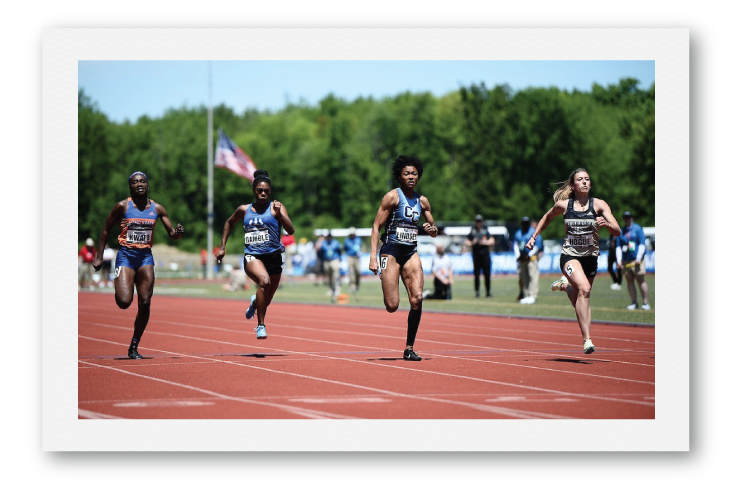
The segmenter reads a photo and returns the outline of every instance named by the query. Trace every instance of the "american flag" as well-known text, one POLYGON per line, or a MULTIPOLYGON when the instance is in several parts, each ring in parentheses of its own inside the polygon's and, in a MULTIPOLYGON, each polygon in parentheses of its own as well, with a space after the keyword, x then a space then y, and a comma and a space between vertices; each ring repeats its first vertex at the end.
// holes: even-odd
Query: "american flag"
POLYGON ((256 168, 252 160, 242 149, 235 145, 229 137, 219 128, 219 141, 216 148, 215 157, 215 167, 226 168, 241 176, 253 182, 256 168))

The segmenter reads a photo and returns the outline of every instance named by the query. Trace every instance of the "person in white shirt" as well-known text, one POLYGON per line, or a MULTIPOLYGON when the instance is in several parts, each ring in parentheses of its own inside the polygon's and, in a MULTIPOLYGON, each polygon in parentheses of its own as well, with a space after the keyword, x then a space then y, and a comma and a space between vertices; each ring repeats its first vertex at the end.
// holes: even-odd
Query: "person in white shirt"
POLYGON ((424 298, 433 299, 437 299, 452 300, 452 295, 453 274, 451 262, 449 258, 445 253, 445 249, 443 245, 437 245, 436 250, 437 253, 433 259, 431 271, 434 277, 434 292, 424 298))

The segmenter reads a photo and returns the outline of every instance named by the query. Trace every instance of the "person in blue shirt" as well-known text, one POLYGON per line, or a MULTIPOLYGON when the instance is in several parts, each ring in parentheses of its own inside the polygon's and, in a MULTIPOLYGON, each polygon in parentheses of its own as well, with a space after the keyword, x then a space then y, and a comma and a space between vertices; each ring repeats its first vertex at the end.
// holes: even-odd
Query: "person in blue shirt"
POLYGON ((294 234, 295 229, 284 205, 280 202, 271 198, 271 181, 266 170, 256 170, 254 174, 253 187, 256 202, 240 206, 225 223, 222 234, 221 243, 215 253, 216 260, 220 265, 226 253, 226 244, 233 226, 239 222, 243 222, 245 248, 244 253, 244 271, 257 285, 257 291, 251 298, 250 305, 245 312, 246 319, 250 320, 257 314, 256 338, 262 340, 267 338, 265 323, 266 312, 279 285, 283 268, 282 254, 284 250, 281 240, 282 227, 289 235, 294 234))
POLYGON ((535 238, 534 248, 530 250, 525 248, 527 243, 534 235, 535 229, 531 227, 531 221, 529 217, 523 217, 521 221, 521 228, 517 230, 514 236, 514 251, 518 265, 518 271, 522 285, 522 289, 524 297, 520 300, 520 304, 535 304, 538 294, 539 272, 537 255, 542 246, 542 238, 540 234, 535 238))
POLYGON ((340 270, 341 246, 338 240, 334 239, 329 230, 324 240, 319 240, 316 246, 316 250, 320 250, 323 259, 324 273, 327 276, 331 295, 331 302, 336 302, 338 296, 340 292, 340 270))
POLYGON ((349 284, 351 290, 356 292, 359 288, 360 280, 360 259, 362 242, 360 237, 356 236, 356 229, 352 226, 349 230, 349 235, 344 241, 344 249, 348 262, 349 284))
POLYGON ((624 211, 623 216, 624 225, 621 234, 617 240, 616 256, 618 269, 622 269, 625 275, 631 302, 627 309, 634 310, 638 308, 635 283, 636 280, 641 291, 643 310, 651 310, 648 300, 648 285, 645 279, 645 265, 643 261, 646 249, 644 232, 641 226, 633 222, 633 217, 630 211, 624 211))
POLYGON ((388 192, 383 198, 373 223, 369 269, 376 275, 380 274, 385 308, 389 313, 393 313, 399 308, 399 276, 407 291, 410 305, 407 323, 407 338, 403 359, 410 361, 418 361, 422 359, 413 349, 422 312, 424 278, 421 261, 417 252, 418 223, 423 215, 426 221, 422 226, 425 232, 433 238, 437 236, 438 230, 434 222, 429 201, 414 190, 423 172, 423 163, 415 156, 400 155, 393 163, 392 168, 393 178, 400 186, 388 192), (379 258, 377 254, 379 240, 383 241, 379 258), (384 227, 384 233, 381 238, 380 232, 384 227))

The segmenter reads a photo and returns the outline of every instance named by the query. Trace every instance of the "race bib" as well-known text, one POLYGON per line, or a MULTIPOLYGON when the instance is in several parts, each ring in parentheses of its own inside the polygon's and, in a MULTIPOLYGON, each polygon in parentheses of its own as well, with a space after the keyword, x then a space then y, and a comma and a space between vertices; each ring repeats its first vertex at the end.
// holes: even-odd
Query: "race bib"
POLYGON ((126 236, 126 242, 136 244, 148 244, 151 240, 152 230, 128 230, 126 236))
POLYGON ((245 233, 245 245, 251 245, 265 243, 269 241, 269 235, 268 230, 259 230, 245 233))
POLYGON ((594 246, 593 236, 588 235, 586 236, 582 236, 568 237, 564 240, 567 246, 581 247, 585 247, 594 246))
POLYGON ((408 243, 412 243, 417 241, 417 233, 418 233, 417 229, 400 227, 396 227, 396 237, 398 241, 408 243))

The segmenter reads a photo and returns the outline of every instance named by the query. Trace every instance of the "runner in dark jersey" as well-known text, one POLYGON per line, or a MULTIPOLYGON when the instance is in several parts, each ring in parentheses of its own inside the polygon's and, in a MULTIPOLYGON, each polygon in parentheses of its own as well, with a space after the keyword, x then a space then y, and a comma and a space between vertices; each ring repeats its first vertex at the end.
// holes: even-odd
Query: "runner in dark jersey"
POLYGON ((215 255, 219 265, 225 256, 225 247, 233 226, 239 221, 243 221, 245 246, 244 253, 244 272, 258 285, 256 293, 252 295, 250 305, 245 313, 246 319, 252 319, 256 312, 258 325, 255 329, 257 339, 266 339, 265 314, 279 285, 282 273, 282 254, 284 247, 281 243, 281 226, 290 235, 294 234, 294 227, 283 204, 276 200, 271 201, 271 181, 266 170, 255 170, 253 187, 256 203, 239 206, 226 222, 223 230, 221 243, 215 255))
POLYGON ((436 237, 438 231, 433 219, 429 202, 426 197, 422 196, 414 191, 423 170, 422 162, 416 157, 401 155, 393 162, 393 175, 400 187, 389 192, 385 195, 378 210, 373 226, 371 241, 371 254, 369 268, 376 276, 380 271, 385 308, 391 314, 399 308, 399 275, 409 295, 410 309, 408 318, 406 348, 403 356, 405 360, 418 361, 422 359, 413 349, 422 311, 423 289, 424 279, 421 262, 417 250, 418 221, 423 215, 426 221, 423 225, 424 230, 432 237, 436 237), (380 250, 380 260, 377 256, 379 238, 384 244, 380 250), (384 226, 386 230, 380 239, 380 231, 384 226))
POLYGON ((575 310, 583 338, 585 354, 589 354, 595 352, 595 347, 590 338, 591 317, 590 304, 590 293, 597 270, 597 263, 599 252, 599 227, 606 227, 612 235, 618 236, 621 230, 607 203, 602 200, 590 197, 591 182, 587 170, 580 168, 575 170, 555 193, 553 197, 555 204, 541 219, 531 240, 526 244, 526 248, 533 250, 535 239, 546 227, 552 218, 564 214, 565 234, 560 264, 564 277, 552 284, 552 290, 565 291, 575 310))
POLYGON ((154 262, 151 250, 153 243, 153 232, 157 218, 161 220, 170 238, 176 240, 180 239, 184 233, 184 228, 180 223, 173 227, 164 207, 148 198, 148 178, 143 172, 134 172, 129 179, 131 197, 117 203, 107 218, 99 239, 96 257, 92 263, 95 270, 101 269, 103 261, 103 252, 113 226, 119 223, 120 229, 118 240, 120 246, 115 263, 115 279, 114 283, 116 304, 122 309, 127 309, 133 301, 134 285, 138 295, 138 312, 135 320, 133 336, 128 351, 129 359, 143 359, 137 349, 150 317, 150 306, 154 283, 154 262))

